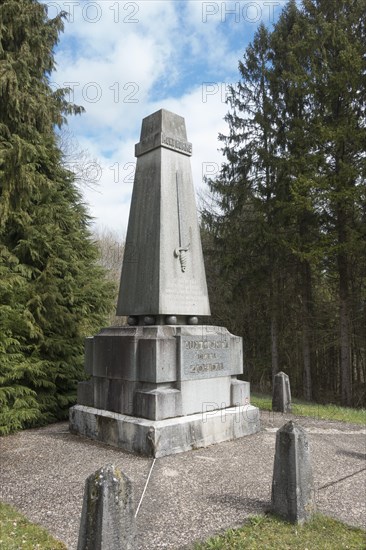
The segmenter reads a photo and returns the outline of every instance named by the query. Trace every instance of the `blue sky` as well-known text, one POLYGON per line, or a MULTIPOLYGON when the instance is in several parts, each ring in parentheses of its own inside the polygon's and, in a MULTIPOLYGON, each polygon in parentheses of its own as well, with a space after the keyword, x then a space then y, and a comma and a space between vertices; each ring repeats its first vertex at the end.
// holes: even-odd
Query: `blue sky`
POLYGON ((87 156, 83 166, 84 173, 89 175, 91 186, 82 188, 96 227, 110 229, 123 236, 126 230, 133 182, 134 159, 134 144, 138 142, 142 118, 161 108, 165 108, 185 117, 188 137, 193 144, 192 170, 196 190, 202 189, 202 178, 215 172, 222 161, 218 132, 226 133, 226 125, 223 119, 228 109, 225 103, 226 85, 238 81, 238 62, 261 21, 270 27, 276 19, 285 2, 280 0, 233 2, 217 2, 162 0, 113 1, 57 0, 47 2, 50 18, 62 11, 69 12, 69 17, 56 52, 57 71, 52 76, 52 84, 55 88, 69 86, 73 91, 69 99, 84 107, 86 111, 82 116, 70 117, 68 127, 72 148, 86 150, 87 156))

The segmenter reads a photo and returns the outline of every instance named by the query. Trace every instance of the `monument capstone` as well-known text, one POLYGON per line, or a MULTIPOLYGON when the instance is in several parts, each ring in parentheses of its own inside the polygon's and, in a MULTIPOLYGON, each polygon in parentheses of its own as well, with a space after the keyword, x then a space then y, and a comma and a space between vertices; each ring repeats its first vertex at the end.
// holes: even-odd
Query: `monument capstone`
POLYGON ((85 368, 91 379, 78 385, 78 404, 70 410, 70 431, 131 451, 156 457, 172 454, 255 433, 259 428, 259 410, 250 405, 249 383, 236 378, 243 372, 242 339, 229 333, 226 328, 199 324, 199 317, 209 317, 210 310, 190 162, 193 147, 187 140, 185 120, 181 117, 163 109, 145 118, 142 123, 140 142, 134 147, 137 160, 135 177, 117 307, 117 315, 128 316, 128 326, 104 328, 97 336, 85 339, 85 368))

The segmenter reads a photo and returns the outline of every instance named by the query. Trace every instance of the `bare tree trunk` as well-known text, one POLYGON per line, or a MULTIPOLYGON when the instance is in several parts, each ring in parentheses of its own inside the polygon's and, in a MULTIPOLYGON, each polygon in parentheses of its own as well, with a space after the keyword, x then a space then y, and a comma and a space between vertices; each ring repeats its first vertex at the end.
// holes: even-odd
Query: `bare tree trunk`
POLYGON ((311 333, 310 322, 312 315, 312 294, 311 271, 309 263, 305 262, 302 266, 302 312, 303 316, 302 323, 302 344, 303 366, 303 390, 305 399, 310 401, 312 398, 312 386, 311 363, 311 340, 310 335, 311 333))
POLYGON ((341 379, 341 401, 344 406, 350 406, 352 402, 351 377, 350 352, 349 321, 348 300, 344 290, 340 284, 340 357, 341 379))
POLYGON ((347 254, 344 252, 338 254, 339 289, 339 301, 340 331, 340 359, 341 381, 341 401, 343 406, 350 406, 352 403, 352 381, 350 355, 350 334, 349 311, 349 288, 348 267, 347 254))
MULTIPOLYGON (((351 336, 349 312, 350 302, 349 298, 350 292, 350 273, 349 250, 351 242, 349 228, 352 217, 352 207, 345 191, 349 191, 349 186, 348 182, 341 181, 337 190, 342 191, 337 201, 336 208, 337 217, 336 222, 338 237, 338 251, 337 258, 339 281, 339 311, 340 353, 341 395, 342 406, 350 406, 352 403, 352 386, 351 357, 351 336)), ((335 172, 337 179, 341 171, 341 163, 344 159, 345 145, 343 141, 338 145, 335 160, 335 172)), ((341 109, 339 101, 336 108, 341 109)))
POLYGON ((311 365, 311 357, 309 332, 308 320, 304 321, 303 330, 302 346, 303 350, 303 380, 304 398, 310 402, 312 398, 312 388, 311 365))
POLYGON ((278 326, 276 314, 272 313, 271 324, 271 355, 272 377, 272 382, 275 375, 279 372, 278 349, 278 326))
POLYGON ((273 276, 272 275, 271 282, 271 291, 270 295, 271 305, 271 364, 272 380, 272 384, 274 381, 274 377, 279 371, 279 361, 278 338, 278 323, 277 300, 277 294, 274 290, 275 284, 273 276))

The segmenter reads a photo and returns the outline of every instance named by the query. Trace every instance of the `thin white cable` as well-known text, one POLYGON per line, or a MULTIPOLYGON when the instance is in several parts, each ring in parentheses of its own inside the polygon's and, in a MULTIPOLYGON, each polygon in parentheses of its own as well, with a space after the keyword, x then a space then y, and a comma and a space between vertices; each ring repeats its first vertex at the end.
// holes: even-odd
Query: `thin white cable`
POLYGON ((147 478, 143 492, 139 503, 135 513, 135 519, 137 516, 141 505, 147 488, 151 475, 156 459, 155 457, 151 466, 150 471, 147 478))

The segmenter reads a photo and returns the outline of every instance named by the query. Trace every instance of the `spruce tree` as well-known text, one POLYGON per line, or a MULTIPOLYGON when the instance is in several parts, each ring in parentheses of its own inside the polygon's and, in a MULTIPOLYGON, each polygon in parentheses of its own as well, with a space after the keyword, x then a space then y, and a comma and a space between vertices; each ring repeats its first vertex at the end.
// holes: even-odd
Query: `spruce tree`
POLYGON ((285 245, 293 259, 293 274, 295 281, 292 308, 296 313, 296 329, 299 334, 299 346, 302 350, 303 391, 305 399, 311 399, 312 395, 313 333, 314 308, 313 299, 313 273, 322 254, 322 245, 319 216, 317 216, 313 197, 314 191, 312 187, 317 158, 312 152, 313 143, 312 128, 312 76, 309 70, 309 51, 311 47, 308 22, 294 0, 291 0, 284 9, 271 35, 272 82, 273 100, 276 106, 278 125, 277 143, 279 155, 281 159, 281 179, 286 182, 286 198, 278 204, 286 218, 285 245))
MULTIPOLYGON (((277 327, 277 294, 271 290, 276 286, 275 280, 277 276, 275 246, 275 234, 272 230, 275 223, 272 192, 275 175, 275 150, 274 145, 275 129, 273 121, 274 111, 269 89, 269 34, 265 26, 261 25, 239 64, 239 71, 243 77, 236 85, 231 87, 228 100, 231 109, 226 118, 229 128, 229 136, 221 135, 220 139, 224 144, 223 151, 227 159, 219 178, 209 184, 217 202, 217 216, 207 211, 203 214, 204 225, 215 235, 210 261, 216 263, 224 292, 220 292, 220 297, 225 294, 228 311, 223 317, 231 330, 241 332, 246 340, 247 377, 255 369, 261 367, 256 362, 256 346, 250 347, 255 337, 252 333, 253 315, 266 326, 272 326, 272 347, 268 357, 274 375, 278 370, 277 327), (262 308, 259 304, 268 302, 271 308, 262 308)), ((218 281, 212 281, 213 295, 218 281)), ((218 311, 213 302, 213 312, 218 311)))
POLYGON ((77 381, 83 378, 83 338, 99 328, 111 305, 111 287, 105 280, 103 271, 97 264, 97 250, 90 237, 89 226, 90 220, 71 172, 63 168, 61 152, 58 147, 55 128, 63 125, 68 115, 81 113, 82 109, 66 101, 66 90, 53 91, 50 86, 50 76, 55 67, 53 51, 63 27, 64 13, 51 20, 47 16, 47 7, 34 0, 4 0, 0 6, 0 309, 0 433, 7 433, 13 430, 66 417, 69 406, 75 401, 77 381))
MULTIPOLYGON (((210 182, 210 187, 218 200, 219 214, 214 223, 218 232, 217 246, 222 248, 220 259, 222 276, 228 258, 232 259, 226 270, 228 277, 237 281, 232 293, 232 303, 236 304, 246 296, 248 304, 241 308, 242 330, 245 340, 247 368, 255 375, 255 371, 260 371, 263 378, 267 378, 268 370, 263 366, 269 362, 272 378, 282 367, 283 325, 287 323, 289 315, 284 305, 283 288, 292 293, 293 267, 293 258, 286 241, 286 234, 294 229, 288 225, 291 220, 289 215, 290 181, 282 156, 283 152, 280 136, 283 131, 283 124, 278 115, 279 102, 275 100, 276 89, 274 85, 273 52, 271 45, 271 33, 261 24, 239 64, 240 82, 232 87, 228 100, 231 109, 226 118, 229 126, 229 136, 220 136, 224 144, 223 151, 227 158, 219 178, 210 182), (255 329, 253 322, 254 317, 257 324, 255 329)), ((210 219, 205 212, 204 221, 210 219)))

